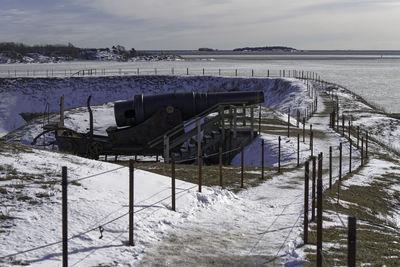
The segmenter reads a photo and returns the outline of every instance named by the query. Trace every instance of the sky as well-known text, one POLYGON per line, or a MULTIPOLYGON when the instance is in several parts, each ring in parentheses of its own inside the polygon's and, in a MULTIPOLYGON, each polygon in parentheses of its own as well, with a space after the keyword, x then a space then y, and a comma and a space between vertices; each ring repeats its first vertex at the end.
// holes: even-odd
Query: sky
POLYGON ((267 46, 280 45, 303 49, 343 49, 400 50, 400 0, 394 0, 227 0, 54 0, 0 0, 0 42, 15 42, 29 44, 72 44, 79 47, 110 47, 117 44, 141 50, 197 49, 203 46, 222 50, 250 46, 267 46))

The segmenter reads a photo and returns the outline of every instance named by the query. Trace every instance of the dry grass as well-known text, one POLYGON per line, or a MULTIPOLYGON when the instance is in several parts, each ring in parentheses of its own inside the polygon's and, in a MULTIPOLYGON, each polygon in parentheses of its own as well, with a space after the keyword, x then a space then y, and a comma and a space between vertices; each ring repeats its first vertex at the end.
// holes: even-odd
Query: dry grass
MULTIPOLYGON (((358 218, 357 225, 357 255, 356 259, 357 265, 367 264, 370 266, 400 266, 400 229, 394 224, 385 219, 390 218, 393 213, 400 208, 400 193, 389 190, 392 185, 397 184, 400 178, 399 174, 390 172, 374 178, 374 182, 366 186, 353 185, 351 186, 344 186, 336 183, 331 190, 327 190, 324 194, 323 206, 324 208, 324 222, 339 221, 338 225, 323 230, 324 254, 324 261, 330 266, 347 265, 347 219, 343 219, 344 226, 339 220, 338 213, 345 216, 355 216, 358 218), (338 188, 340 201, 338 203, 338 188), (328 249, 327 244, 331 244, 328 249)), ((316 252, 315 247, 306 249, 307 254, 306 259, 310 262, 304 266, 316 266, 316 252)), ((310 232, 309 236, 310 244, 316 244, 316 226, 314 222, 310 226, 310 232)), ((344 181, 360 171, 360 167, 352 174, 344 177, 344 181)))

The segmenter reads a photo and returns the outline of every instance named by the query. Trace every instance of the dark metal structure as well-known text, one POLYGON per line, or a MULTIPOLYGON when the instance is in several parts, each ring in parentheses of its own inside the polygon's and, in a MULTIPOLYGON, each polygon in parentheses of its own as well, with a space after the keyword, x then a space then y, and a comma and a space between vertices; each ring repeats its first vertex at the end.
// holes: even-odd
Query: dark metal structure
MULTIPOLYGON (((35 143, 38 138, 45 133, 54 131, 58 150, 96 159, 101 155, 155 155, 164 154, 167 158, 171 151, 179 152, 179 147, 185 142, 200 131, 204 136, 217 135, 223 138, 218 138, 219 145, 225 145, 225 137, 230 135, 227 131, 237 134, 236 128, 238 115, 236 108, 240 107, 243 111, 243 121, 245 125, 246 115, 246 108, 251 109, 251 125, 253 125, 253 105, 264 102, 264 95, 262 91, 241 92, 201 93, 192 92, 186 93, 174 93, 154 95, 137 95, 131 100, 116 102, 114 106, 114 114, 117 126, 107 128, 107 135, 97 135, 93 133, 93 117, 90 105, 91 96, 88 98, 87 105, 89 113, 89 133, 79 133, 71 129, 64 127, 63 96, 60 102, 60 121, 55 124, 44 125, 44 132, 37 136, 32 143, 35 143), (232 127, 234 123, 235 129, 226 130, 223 126, 227 119, 232 127), (189 129, 194 120, 198 130, 189 129), (165 139, 167 136, 169 142, 166 155, 165 139), (216 111, 217 115, 212 116, 216 111)), ((197 137, 197 147, 201 146, 197 137)), ((250 135, 254 137, 253 128, 250 135)))

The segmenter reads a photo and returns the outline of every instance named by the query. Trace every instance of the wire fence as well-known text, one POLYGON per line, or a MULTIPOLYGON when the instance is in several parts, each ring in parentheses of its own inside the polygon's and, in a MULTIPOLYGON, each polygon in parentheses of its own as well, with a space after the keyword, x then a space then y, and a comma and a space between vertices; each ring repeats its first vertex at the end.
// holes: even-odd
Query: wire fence
MULTIPOLYGON (((93 226, 83 231, 69 237, 68 240, 80 237, 92 231, 100 231, 101 235, 104 229, 104 227, 132 213, 128 211, 114 218, 103 223, 97 222, 92 224, 93 226)), ((280 214, 270 215, 274 219, 263 235, 257 240, 248 253, 249 254, 255 249, 268 231, 277 221, 283 214, 285 210, 299 199, 303 195, 299 194, 291 203, 282 205, 283 209, 280 214)), ((289 227, 283 227, 276 230, 278 231, 291 229, 285 237, 281 245, 275 254, 273 261, 282 256, 283 255, 279 255, 287 241, 290 237, 299 220, 302 216, 301 212, 297 217, 293 225, 289 227)), ((0 257, 0 259, 8 258, 49 247, 63 242, 62 240, 22 251, 20 251, 0 257)), ((68 181, 70 183, 79 182, 88 179, 98 177, 105 174, 114 172, 127 167, 118 167, 118 168, 79 178, 68 181)), ((172 195, 168 196, 155 202, 150 205, 134 211, 133 213, 138 213, 144 210, 151 208, 165 200, 169 199, 172 195)), ((196 185, 191 187, 183 189, 178 193, 178 195, 191 190, 198 186, 196 185)), ((338 217, 343 227, 347 227, 340 216, 335 204, 334 206, 338 217)), ((81 262, 90 256, 90 255, 96 251, 93 251, 81 259, 75 262, 73 266, 81 262)), ((390 228, 390 225, 381 225, 360 219, 373 225, 386 228, 390 228)), ((102 220, 117 212, 126 207, 120 207, 120 208, 106 215, 102 220)), ((238 151, 241 147, 223 152, 222 155, 238 151)), ((146 199, 150 199, 168 189, 164 189, 155 193, 146 199)), ((221 154, 219 153, 212 153, 214 154, 204 155, 203 158, 214 157, 221 154)), ((181 163, 198 159, 195 157, 193 158, 175 162, 177 163, 181 163)), ((322 259, 328 267, 326 257, 321 249, 322 259)), ((298 152, 294 152, 287 155, 291 156, 297 154, 298 156, 298 152)), ((120 237, 123 233, 115 237, 114 240, 120 237)), ((327 190, 327 185, 322 189, 327 190)), ((334 148, 338 148, 341 146, 335 146, 334 148)), ((322 165, 322 156, 320 162, 322 165)), ((315 201, 311 198, 311 202, 315 201)))
MULTIPOLYGON (((128 211, 119 216, 107 221, 102 223, 98 222, 93 224, 94 226, 76 234, 71 235, 68 239, 68 241, 72 240, 87 234, 94 231, 99 231, 99 229, 104 229, 104 227, 125 217, 131 213, 128 211)), ((63 240, 59 240, 51 243, 45 244, 25 250, 24 250, 9 254, 0 256, 0 259, 4 259, 13 257, 35 251, 50 247, 58 244, 62 244, 63 240)), ((119 167, 114 169, 102 172, 92 175, 79 178, 69 181, 69 183, 85 180, 90 178, 99 177, 105 174, 115 172, 119 170, 128 167, 119 167)), ((163 198, 140 209, 134 211, 135 214, 150 208, 152 208, 156 205, 166 200, 171 198, 171 195, 163 198)), ((176 194, 178 195, 191 190, 197 186, 191 186, 191 187, 183 189, 176 194)), ((138 202, 136 205, 150 199, 160 193, 167 189, 165 189, 156 193, 144 200, 138 202)), ((118 209, 108 214, 106 217, 108 217, 112 214, 114 214, 122 209, 127 207, 122 206, 118 209)), ((83 259, 75 263, 74 265, 82 261, 83 259)), ((118 236, 119 238, 123 233, 118 236)))
POLYGON ((169 76, 210 76, 233 77, 249 77, 262 78, 269 77, 273 78, 282 77, 320 80, 320 75, 314 72, 301 70, 275 69, 263 69, 235 68, 191 68, 187 67, 171 68, 145 68, 129 66, 114 68, 110 67, 104 68, 69 68, 66 66, 58 66, 46 69, 40 66, 34 65, 28 65, 24 66, 20 66, 17 68, 5 70, 0 70, 0 78, 48 78, 83 77, 96 77, 119 76, 144 76, 148 75, 169 76))

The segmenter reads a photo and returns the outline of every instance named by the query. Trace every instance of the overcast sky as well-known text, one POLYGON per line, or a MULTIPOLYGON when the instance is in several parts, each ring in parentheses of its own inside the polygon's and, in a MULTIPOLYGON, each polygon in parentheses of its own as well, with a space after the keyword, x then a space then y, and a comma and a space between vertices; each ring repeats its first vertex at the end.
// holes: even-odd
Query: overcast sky
POLYGON ((300 49, 387 49, 400 50, 400 0, 240 0, 66 0, 0 0, 0 42, 10 41, 31 44, 66 44, 70 42, 79 47, 110 47, 115 44, 121 44, 127 48, 146 49, 196 49, 200 47, 208 47, 220 49, 230 49, 246 46, 284 45, 300 49))

